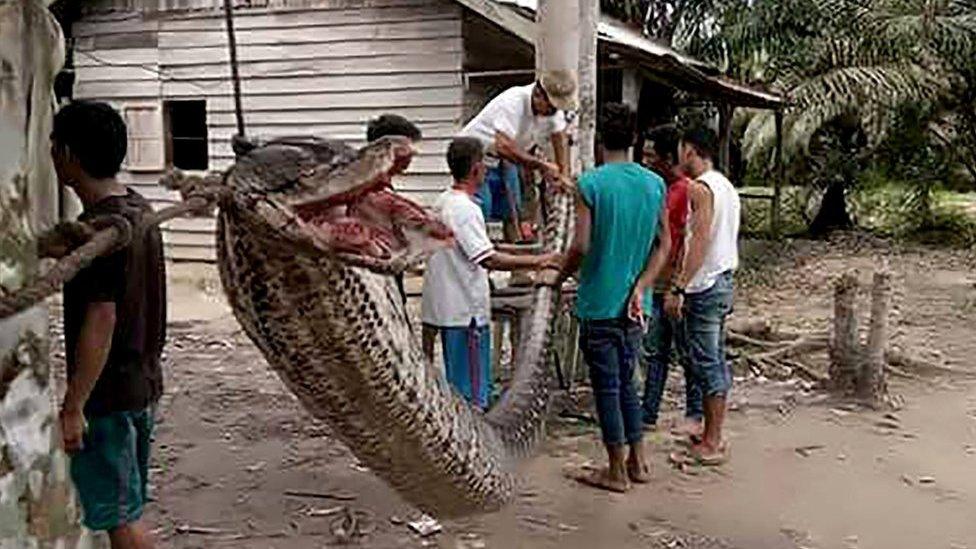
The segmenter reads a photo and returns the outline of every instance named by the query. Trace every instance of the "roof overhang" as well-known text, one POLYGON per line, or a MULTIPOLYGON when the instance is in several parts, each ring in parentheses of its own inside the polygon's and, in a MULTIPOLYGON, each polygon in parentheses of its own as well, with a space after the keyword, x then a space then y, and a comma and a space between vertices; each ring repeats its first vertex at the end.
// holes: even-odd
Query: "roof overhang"
MULTIPOLYGON (((782 96, 733 82, 714 74, 718 72, 714 67, 647 38, 637 31, 607 16, 601 16, 598 28, 598 38, 602 46, 639 66, 647 77, 677 89, 716 101, 738 106, 765 109, 781 109, 787 104, 782 96)), ((524 41, 534 45, 536 33, 534 15, 538 0, 454 0, 500 26, 524 41)))

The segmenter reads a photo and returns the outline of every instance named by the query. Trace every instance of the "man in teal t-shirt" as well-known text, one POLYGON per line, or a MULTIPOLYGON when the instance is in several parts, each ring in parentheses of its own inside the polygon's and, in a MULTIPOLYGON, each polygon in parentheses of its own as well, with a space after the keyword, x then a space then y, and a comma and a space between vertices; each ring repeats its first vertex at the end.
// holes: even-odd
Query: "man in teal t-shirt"
POLYGON ((643 453, 641 401, 633 380, 638 356, 645 311, 650 311, 649 290, 665 262, 670 248, 670 235, 664 209, 665 185, 660 177, 630 160, 629 149, 633 145, 635 134, 633 113, 625 104, 605 105, 601 134, 606 151, 604 165, 583 175, 579 182, 575 236, 557 280, 563 280, 578 270, 577 314, 581 322, 580 346, 588 367, 603 438, 609 457, 609 468, 579 477, 582 482, 611 491, 626 492, 632 482, 643 483, 649 481, 649 470, 643 453))

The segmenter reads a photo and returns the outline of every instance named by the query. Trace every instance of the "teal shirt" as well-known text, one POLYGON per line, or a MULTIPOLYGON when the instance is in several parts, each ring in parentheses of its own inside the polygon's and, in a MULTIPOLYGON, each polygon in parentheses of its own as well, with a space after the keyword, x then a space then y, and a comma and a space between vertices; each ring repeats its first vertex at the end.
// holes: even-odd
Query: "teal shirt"
MULTIPOLYGON (((588 251, 581 266, 576 308, 578 317, 587 320, 615 319, 624 316, 629 295, 646 264, 658 230, 659 217, 666 191, 661 177, 635 163, 610 163, 584 173, 578 182, 582 200, 589 208, 592 216, 591 237, 588 251)), ((650 292, 644 296, 644 312, 650 312, 650 292)))

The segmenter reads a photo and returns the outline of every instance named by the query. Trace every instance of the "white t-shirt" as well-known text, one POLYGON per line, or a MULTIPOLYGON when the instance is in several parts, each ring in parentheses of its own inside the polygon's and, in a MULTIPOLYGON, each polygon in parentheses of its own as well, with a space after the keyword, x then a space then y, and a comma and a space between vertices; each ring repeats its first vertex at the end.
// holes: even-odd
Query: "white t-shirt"
POLYGON ((526 150, 535 144, 543 144, 552 134, 565 131, 567 126, 565 112, 557 110, 552 116, 536 116, 532 110, 532 92, 535 84, 512 87, 495 97, 462 129, 460 135, 479 139, 485 145, 486 151, 493 154, 496 132, 504 133, 516 141, 521 149, 526 150))
POLYGON ((479 264, 494 253, 494 247, 488 236, 482 210, 466 192, 450 188, 439 196, 433 208, 436 214, 454 233, 455 245, 437 251, 430 257, 425 271, 422 298, 422 322, 439 327, 468 327, 474 318, 478 326, 488 325, 490 318, 490 293, 488 272, 479 264))
MULTIPOLYGON (((708 186, 713 196, 713 213, 711 227, 711 242, 701 267, 689 282, 686 291, 691 294, 703 292, 711 288, 722 273, 737 269, 739 262, 737 240, 740 227, 741 206, 738 192, 723 174, 713 169, 700 175, 696 180, 708 186)), ((689 221, 688 228, 693 227, 693 223, 689 221)))

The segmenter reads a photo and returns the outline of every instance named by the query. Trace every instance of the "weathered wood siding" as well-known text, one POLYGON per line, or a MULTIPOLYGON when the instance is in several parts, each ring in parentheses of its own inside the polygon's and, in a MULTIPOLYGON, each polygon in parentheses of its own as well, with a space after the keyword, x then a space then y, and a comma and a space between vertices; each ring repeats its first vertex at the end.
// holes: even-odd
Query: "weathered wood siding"
MULTIPOLYGON (((235 19, 248 135, 314 134, 343 139, 354 145, 363 145, 366 121, 383 112, 397 112, 417 122, 426 137, 407 177, 397 182, 399 188, 426 202, 448 182, 444 155, 448 141, 460 129, 463 103, 462 63, 463 51, 461 8, 452 0, 254 0, 236 3, 235 19)), ((211 170, 225 168, 232 160, 229 140, 235 129, 224 22, 216 0, 102 0, 95 3, 73 30, 76 38, 77 97, 109 101, 123 111, 127 107, 158 104, 165 100, 206 99, 211 170)), ((182 260, 213 258, 211 219, 176 220, 165 227, 169 257, 182 260)), ((162 169, 126 169, 121 177, 160 206, 178 198, 157 184, 162 169)), ((142 134, 154 121, 151 111, 137 117, 142 134)), ((139 157, 152 160, 151 148, 156 145, 149 139, 139 157)))

